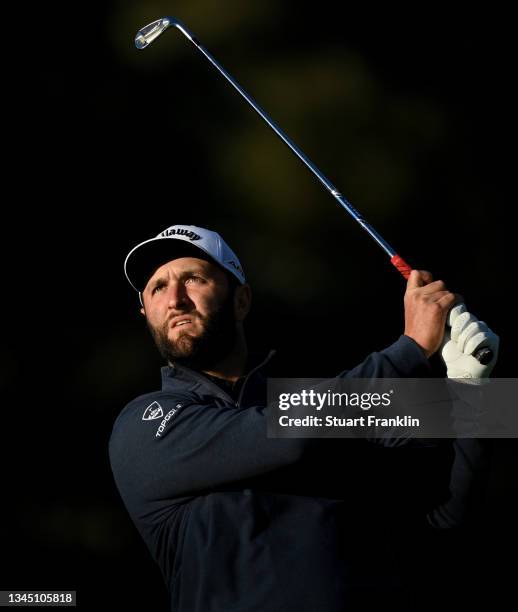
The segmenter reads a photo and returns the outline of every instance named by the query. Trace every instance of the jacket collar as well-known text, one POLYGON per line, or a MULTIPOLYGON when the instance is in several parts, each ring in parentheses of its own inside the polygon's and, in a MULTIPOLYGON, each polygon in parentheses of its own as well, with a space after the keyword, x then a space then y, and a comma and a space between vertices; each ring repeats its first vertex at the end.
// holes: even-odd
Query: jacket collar
MULTIPOLYGON (((175 364, 171 366, 165 366, 161 368, 162 388, 163 391, 177 391, 180 389, 197 393, 202 396, 218 397, 223 400, 232 403, 234 406, 236 403, 224 390, 202 373, 180 364, 175 364)), ((256 377, 275 355, 276 351, 273 348, 265 357, 255 353, 251 353, 248 363, 248 370, 236 405, 240 405, 246 389, 250 386, 251 379, 256 377)))

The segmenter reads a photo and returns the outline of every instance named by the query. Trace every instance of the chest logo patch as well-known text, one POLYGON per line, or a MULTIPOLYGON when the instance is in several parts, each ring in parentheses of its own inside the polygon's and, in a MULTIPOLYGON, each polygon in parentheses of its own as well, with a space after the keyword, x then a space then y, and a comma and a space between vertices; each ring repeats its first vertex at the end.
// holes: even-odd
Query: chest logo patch
POLYGON ((146 408, 142 417, 142 420, 152 420, 162 418, 164 414, 161 405, 156 401, 154 401, 146 408))

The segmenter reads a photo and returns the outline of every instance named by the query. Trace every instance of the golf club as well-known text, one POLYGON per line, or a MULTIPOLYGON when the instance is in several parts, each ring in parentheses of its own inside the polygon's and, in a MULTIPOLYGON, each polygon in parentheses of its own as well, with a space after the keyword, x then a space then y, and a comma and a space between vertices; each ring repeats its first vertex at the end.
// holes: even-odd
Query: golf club
MULTIPOLYGON (((176 27, 197 48, 216 69, 238 92, 292 151, 309 169, 339 203, 379 245, 389 256, 392 263, 405 279, 408 279, 412 269, 357 211, 339 191, 272 120, 235 80, 211 55, 187 29, 183 24, 173 17, 164 17, 147 25, 137 32, 135 39, 135 46, 139 49, 144 49, 170 27, 176 27)), ((473 354, 479 362, 484 365, 490 362, 493 357, 493 351, 488 348, 481 348, 473 354)))

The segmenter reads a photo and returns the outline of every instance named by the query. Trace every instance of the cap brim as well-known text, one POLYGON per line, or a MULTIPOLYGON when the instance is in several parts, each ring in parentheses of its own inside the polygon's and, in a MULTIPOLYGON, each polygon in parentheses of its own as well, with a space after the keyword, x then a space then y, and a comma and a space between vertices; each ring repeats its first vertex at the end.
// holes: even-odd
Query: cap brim
POLYGON ((204 250, 190 243, 183 240, 171 238, 157 238, 143 243, 135 248, 128 256, 125 263, 125 272, 128 279, 131 284, 137 291, 142 292, 153 274, 159 267, 172 260, 182 257, 195 257, 216 263, 214 259, 207 254, 204 250))

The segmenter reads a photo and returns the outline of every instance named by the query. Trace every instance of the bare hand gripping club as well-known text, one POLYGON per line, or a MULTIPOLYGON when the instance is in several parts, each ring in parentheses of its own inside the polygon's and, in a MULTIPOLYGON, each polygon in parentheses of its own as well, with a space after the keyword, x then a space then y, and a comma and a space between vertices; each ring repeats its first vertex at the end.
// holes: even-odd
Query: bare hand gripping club
MULTIPOLYGON (((408 278, 412 269, 361 215, 295 144, 291 140, 272 120, 235 80, 201 45, 197 39, 187 30, 183 24, 173 17, 164 17, 145 26, 138 32, 135 38, 135 44, 138 49, 144 49, 170 27, 174 26, 196 47, 217 70, 238 92, 278 136, 318 179, 328 191, 353 218, 377 243, 389 256, 391 262, 406 280, 408 278)), ((485 364, 489 363, 493 356, 492 351, 487 348, 481 348, 474 355, 480 363, 485 364)))

